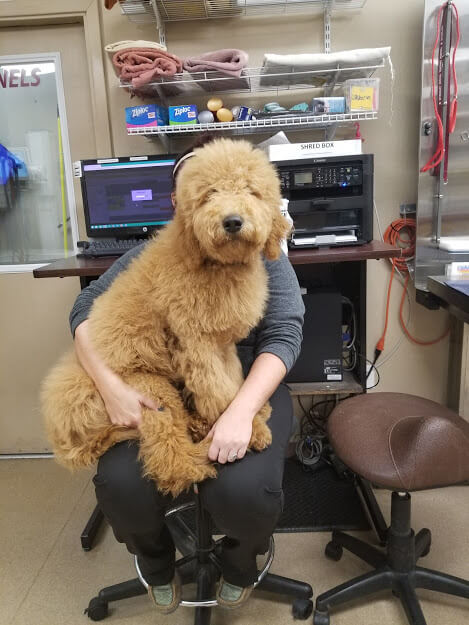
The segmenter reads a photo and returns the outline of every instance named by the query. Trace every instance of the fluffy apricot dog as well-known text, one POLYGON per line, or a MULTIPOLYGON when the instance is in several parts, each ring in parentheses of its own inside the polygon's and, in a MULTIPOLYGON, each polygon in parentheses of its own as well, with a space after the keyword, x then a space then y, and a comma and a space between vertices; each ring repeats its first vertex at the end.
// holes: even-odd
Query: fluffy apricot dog
MULTIPOLYGON (((42 406, 47 429, 57 460, 70 468, 90 466, 114 443, 133 438, 140 438, 140 456, 146 476, 153 478, 161 492, 176 495, 193 483, 216 476, 216 469, 207 457, 209 442, 204 439, 214 423, 232 401, 244 379, 235 344, 247 336, 262 318, 268 295, 267 275, 262 258, 277 259, 280 252, 280 242, 289 228, 279 209, 281 196, 276 172, 264 154, 247 142, 218 139, 198 149, 181 165, 176 192, 176 210, 174 220, 144 247, 143 251, 115 280, 109 290, 96 300, 89 317, 91 339, 102 359, 131 386, 161 404, 160 412, 143 407, 142 424, 137 430, 111 424, 99 393, 71 350, 50 372, 42 386, 42 406), (226 217, 241 217, 242 225, 237 232, 227 232, 226 217)), ((266 423, 271 413, 267 403, 254 418, 250 449, 261 450, 271 443, 271 433, 266 423)))

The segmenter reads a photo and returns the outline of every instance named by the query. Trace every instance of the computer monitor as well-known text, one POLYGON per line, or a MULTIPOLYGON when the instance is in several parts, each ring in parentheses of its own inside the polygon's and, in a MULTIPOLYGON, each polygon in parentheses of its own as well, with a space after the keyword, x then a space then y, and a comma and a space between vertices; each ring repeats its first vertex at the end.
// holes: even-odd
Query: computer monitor
POLYGON ((81 184, 87 233, 89 237, 99 238, 106 237, 117 237, 122 238, 141 235, 145 236, 168 223, 174 217, 171 199, 172 183, 172 171, 176 156, 162 155, 81 160, 81 184))

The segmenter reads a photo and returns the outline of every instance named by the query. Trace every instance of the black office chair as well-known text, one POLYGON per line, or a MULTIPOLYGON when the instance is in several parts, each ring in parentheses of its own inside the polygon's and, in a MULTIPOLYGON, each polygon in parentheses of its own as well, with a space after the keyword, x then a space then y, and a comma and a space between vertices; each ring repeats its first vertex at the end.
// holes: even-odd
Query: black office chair
MULTIPOLYGON (((196 584, 196 597, 192 600, 182 599, 180 606, 195 608, 195 625, 210 625, 212 608, 217 606, 215 595, 215 585, 221 574, 221 569, 219 557, 221 539, 215 542, 212 537, 213 524, 207 511, 202 507, 196 486, 194 486, 194 501, 188 501, 169 510, 166 515, 168 525, 175 541, 176 546, 183 557, 175 563, 183 585, 191 582, 196 584), (194 508, 195 510, 195 532, 191 527, 194 522, 194 508), (192 511, 192 515, 188 517, 188 511, 192 511)), ((294 597, 292 611, 295 618, 305 620, 312 614, 313 604, 311 600, 313 592, 310 585, 299 581, 272 574, 268 572, 274 558, 274 541, 271 537, 270 548, 264 565, 259 574, 255 587, 278 595, 294 597)), ((140 571, 135 557, 138 577, 103 589, 90 602, 85 612, 91 620, 98 621, 108 617, 108 603, 148 593, 148 585, 140 571)))

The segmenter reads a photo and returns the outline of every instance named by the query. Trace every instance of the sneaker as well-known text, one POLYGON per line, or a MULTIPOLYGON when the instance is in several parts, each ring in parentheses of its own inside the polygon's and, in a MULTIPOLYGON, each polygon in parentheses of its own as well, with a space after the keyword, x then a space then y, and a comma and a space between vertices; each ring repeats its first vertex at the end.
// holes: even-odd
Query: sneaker
POLYGON ((148 592, 150 598, 157 610, 163 614, 169 614, 175 611, 179 605, 181 598, 181 586, 179 578, 176 574, 171 583, 165 585, 153 586, 149 585, 148 592))
POLYGON ((243 605, 249 597, 254 587, 255 586, 241 587, 233 585, 224 580, 222 576, 217 589, 216 598, 219 606, 228 609, 234 609, 243 605))

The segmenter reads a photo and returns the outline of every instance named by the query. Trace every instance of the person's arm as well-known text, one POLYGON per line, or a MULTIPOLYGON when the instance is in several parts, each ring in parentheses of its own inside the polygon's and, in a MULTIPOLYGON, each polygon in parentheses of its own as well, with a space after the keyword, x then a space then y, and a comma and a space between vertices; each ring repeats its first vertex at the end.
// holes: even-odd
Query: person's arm
POLYGON ((89 335, 89 323, 86 319, 75 328, 75 350, 78 360, 95 384, 103 400, 110 419, 113 424, 128 427, 139 427, 141 420, 141 407, 145 406, 153 410, 158 410, 158 404, 125 383, 122 378, 112 371, 100 357, 94 348, 89 335))
POLYGON ((282 360, 276 355, 266 352, 259 355, 255 360, 248 375, 236 396, 228 407, 216 422, 209 434, 213 438, 208 454, 209 459, 223 464, 227 462, 230 453, 236 452, 236 459, 241 459, 245 456, 252 433, 252 422, 256 414, 268 400, 276 389, 286 374, 286 367, 282 360))
POLYGON ((97 279, 79 293, 76 299, 73 307, 70 313, 69 320, 72 336, 75 336, 76 329, 81 323, 87 319, 95 300, 107 290, 118 275, 127 268, 133 259, 139 255, 143 248, 143 245, 139 245, 122 256, 112 264, 110 268, 97 279))
POLYGON ((70 316, 70 325, 74 341, 75 350, 78 360, 95 384, 104 402, 112 424, 130 427, 138 427, 141 420, 141 409, 143 405, 155 410, 159 408, 156 404, 125 383, 121 378, 106 365, 94 348, 89 335, 89 324, 87 320, 95 299, 106 291, 120 272, 127 268, 130 263, 140 252, 143 247, 139 246, 130 251, 117 260, 103 275, 80 293, 72 309, 70 316))
POLYGON ((210 460, 226 463, 230 453, 237 452, 237 459, 244 457, 251 437, 253 418, 273 393, 295 362, 301 349, 304 306, 296 276, 287 257, 282 254, 278 261, 267 261, 266 265, 269 275, 269 300, 266 312, 259 328, 256 347, 256 357, 247 377, 233 401, 217 421, 209 434, 213 438, 208 454, 210 460))

